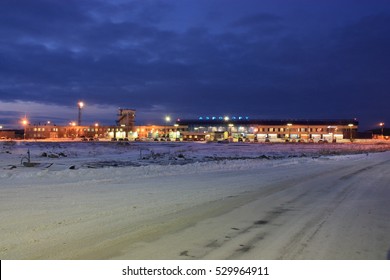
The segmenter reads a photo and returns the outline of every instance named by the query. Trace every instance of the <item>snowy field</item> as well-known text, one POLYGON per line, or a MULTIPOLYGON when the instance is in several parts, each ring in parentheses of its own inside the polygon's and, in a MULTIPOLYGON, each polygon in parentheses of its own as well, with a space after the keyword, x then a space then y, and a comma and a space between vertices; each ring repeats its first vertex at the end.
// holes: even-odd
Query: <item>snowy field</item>
POLYGON ((206 143, 146 142, 142 143, 96 142, 18 142, 2 141, 0 147, 0 259, 365 259, 390 259, 390 142, 374 142, 335 144, 206 143))

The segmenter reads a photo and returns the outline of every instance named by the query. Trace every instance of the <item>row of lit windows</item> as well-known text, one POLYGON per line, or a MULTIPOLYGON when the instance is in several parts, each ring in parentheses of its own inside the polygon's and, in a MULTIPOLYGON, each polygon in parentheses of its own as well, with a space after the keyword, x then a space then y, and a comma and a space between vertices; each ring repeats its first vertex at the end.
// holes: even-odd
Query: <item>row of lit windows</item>
POLYGON ((261 132, 321 132, 325 130, 322 128, 258 128, 258 131, 261 132))
MULTIPOLYGON (((36 127, 32 128, 34 129, 28 129, 29 131, 40 132, 45 132, 46 130, 46 128, 36 127)), ((58 132, 58 128, 50 128, 52 129, 48 129, 47 131, 58 132)))

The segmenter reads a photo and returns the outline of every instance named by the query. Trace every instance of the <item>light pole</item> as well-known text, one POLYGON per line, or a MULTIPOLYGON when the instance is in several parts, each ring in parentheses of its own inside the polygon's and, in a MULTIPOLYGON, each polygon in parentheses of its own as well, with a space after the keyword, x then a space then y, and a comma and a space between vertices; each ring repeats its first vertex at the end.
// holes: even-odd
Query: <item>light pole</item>
POLYGON ((379 124, 381 128, 381 133, 383 139, 384 136, 384 124, 386 123, 383 122, 379 123, 379 124))
POLYGON ((81 113, 83 106, 84 108, 84 104, 81 100, 79 103, 78 101, 78 126, 82 125, 81 124, 81 113))
POLYGON ((288 141, 292 140, 291 139, 291 130, 290 132, 292 124, 293 123, 289 123, 287 124, 288 132, 288 138, 289 140, 288 141))
POLYGON ((25 117, 21 122, 24 128, 24 141, 26 138, 26 129, 28 122, 27 118, 25 117))
POLYGON ((350 129, 350 140, 352 143, 352 130, 353 124, 348 124, 348 126, 350 129))
POLYGON ((166 116, 165 119, 166 124, 165 131, 165 139, 167 140, 169 137, 169 132, 167 131, 168 129, 167 127, 169 123, 171 120, 170 116, 166 116))

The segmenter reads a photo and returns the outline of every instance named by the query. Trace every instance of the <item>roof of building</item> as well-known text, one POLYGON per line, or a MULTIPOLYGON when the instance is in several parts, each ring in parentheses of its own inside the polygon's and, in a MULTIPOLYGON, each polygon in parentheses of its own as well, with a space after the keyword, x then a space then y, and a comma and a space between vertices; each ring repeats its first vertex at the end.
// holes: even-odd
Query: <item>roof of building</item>
POLYGON ((345 125, 352 124, 357 127, 358 121, 354 119, 322 119, 318 120, 298 119, 283 119, 279 120, 259 119, 248 119, 250 118, 224 120, 219 118, 211 119, 201 118, 203 119, 180 119, 175 123, 182 125, 205 125, 209 126, 218 125, 234 124, 241 125, 285 125, 289 124, 298 125, 345 125))

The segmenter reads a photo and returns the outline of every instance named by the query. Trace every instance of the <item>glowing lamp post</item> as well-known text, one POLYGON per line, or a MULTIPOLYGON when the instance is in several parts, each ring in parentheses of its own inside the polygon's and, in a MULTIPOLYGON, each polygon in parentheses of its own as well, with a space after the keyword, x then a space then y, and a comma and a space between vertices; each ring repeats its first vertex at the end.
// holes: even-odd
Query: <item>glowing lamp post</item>
POLYGON ((28 124, 28 121, 25 117, 21 122, 24 128, 24 139, 26 139, 26 128, 28 124))
POLYGON ((288 135, 289 141, 291 138, 291 130, 290 132, 292 124, 290 123, 287 124, 288 131, 288 135))
POLYGON ((353 124, 348 124, 348 126, 350 129, 350 140, 352 143, 352 130, 353 124))
POLYGON ((386 123, 382 122, 380 123, 379 124, 380 128, 381 126, 381 133, 383 139, 384 136, 384 124, 386 123))
POLYGON ((169 123, 171 120, 170 116, 166 116, 165 118, 166 126, 165 131, 165 135, 166 141, 169 137, 168 127, 167 127, 169 123))
POLYGON ((78 101, 78 126, 82 125, 81 124, 81 113, 83 106, 84 108, 84 104, 81 100, 79 103, 78 101))

